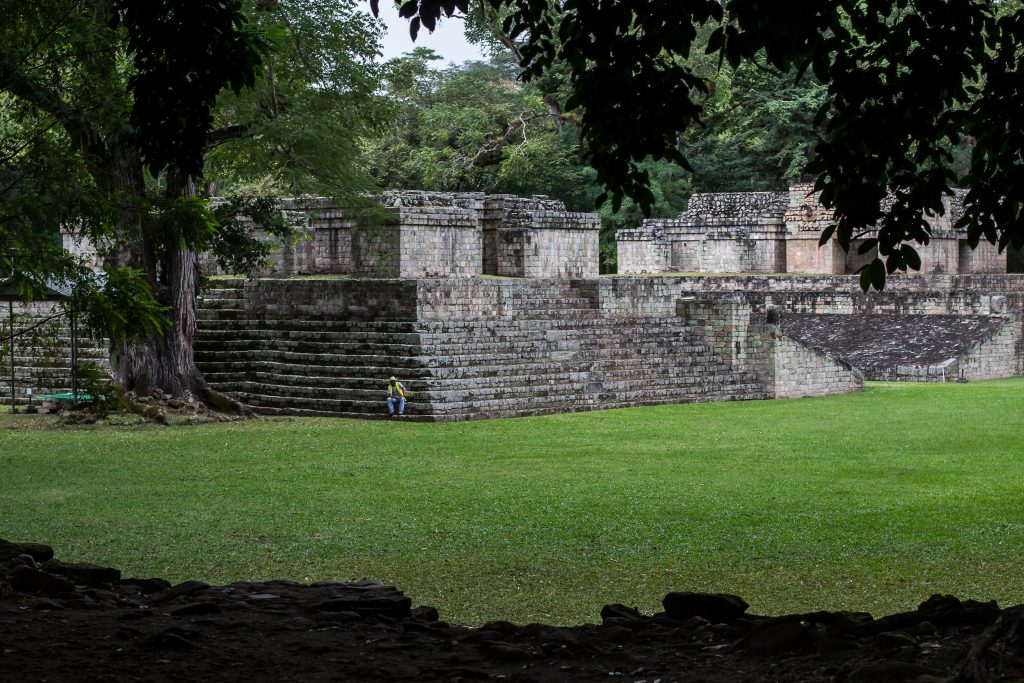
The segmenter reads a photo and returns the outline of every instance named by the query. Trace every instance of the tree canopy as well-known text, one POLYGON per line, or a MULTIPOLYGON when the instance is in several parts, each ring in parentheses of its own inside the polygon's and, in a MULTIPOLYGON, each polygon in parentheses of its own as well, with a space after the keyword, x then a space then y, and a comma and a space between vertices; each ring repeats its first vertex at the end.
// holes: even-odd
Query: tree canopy
MULTIPOLYGON (((525 42, 519 51, 524 78, 538 78, 560 64, 568 69, 571 94, 566 109, 579 111, 581 139, 587 158, 615 205, 630 196, 648 211, 654 199, 644 160, 665 159, 692 168, 681 135, 710 118, 704 104, 710 83, 693 68, 701 28, 713 27, 706 51, 734 69, 746 64, 782 74, 812 72, 825 87, 825 100, 815 119, 821 135, 808 168, 825 204, 836 209, 837 223, 823 235, 823 241, 834 235, 844 247, 870 225, 878 228, 877 238, 865 242, 866 250, 878 246, 880 257, 862 272, 862 284, 883 287, 886 274, 919 266, 920 259, 910 243, 929 241, 925 212, 942 212, 943 200, 957 184, 969 188, 962 222, 973 245, 983 238, 1002 247, 1024 245, 1024 135, 1008 113, 1024 111, 1024 9, 1020 4, 990 0, 801 0, 785 3, 756 0, 570 0, 554 3, 525 0, 475 0, 503 13, 503 31, 525 42), (967 172, 960 172, 955 151, 967 140, 972 150, 967 172)), ((409 0, 398 4, 414 38, 421 26, 431 31, 440 17, 471 10, 471 0, 409 0)))
POLYGON ((98 331, 112 339, 112 363, 126 389, 147 393, 154 387, 179 395, 188 390, 213 404, 247 410, 210 389, 195 366, 191 350, 199 276, 197 253, 207 250, 244 271, 258 265, 267 248, 236 223, 239 212, 263 221, 270 230, 288 234, 267 198, 234 197, 218 208, 207 200, 212 192, 255 190, 260 195, 317 191, 333 196, 357 194, 372 183, 353 161, 359 136, 375 124, 376 79, 373 70, 379 28, 349 0, 328 5, 302 0, 213 1, 209 0, 49 0, 34 3, 12 0, 10 18, 0 31, 0 173, 0 216, 7 217, 0 234, 0 275, 15 265, 39 276, 57 275, 87 283, 86 268, 72 262, 60 248, 60 227, 83 233, 100 248, 107 274, 105 295, 83 299, 102 320, 98 331))

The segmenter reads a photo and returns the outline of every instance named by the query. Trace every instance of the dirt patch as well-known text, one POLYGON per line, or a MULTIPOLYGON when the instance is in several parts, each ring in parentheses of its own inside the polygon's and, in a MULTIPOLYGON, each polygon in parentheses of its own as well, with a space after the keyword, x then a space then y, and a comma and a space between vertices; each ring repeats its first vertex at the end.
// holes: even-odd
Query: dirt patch
POLYGON ((310 586, 287 580, 212 586, 193 580, 174 586, 163 580, 126 578, 116 569, 56 561, 49 546, 0 542, 0 681, 154 681, 179 680, 268 681, 629 681, 635 683, 809 681, 1008 681, 1024 679, 1024 635, 1019 630, 1024 606, 1002 610, 997 605, 934 595, 916 610, 876 619, 865 613, 825 612, 769 617, 748 614, 746 602, 737 596, 682 593, 666 595, 664 612, 647 616, 621 604, 605 606, 600 623, 569 628, 492 622, 474 629, 446 623, 431 607, 414 607, 398 589, 373 582, 319 582, 310 586))

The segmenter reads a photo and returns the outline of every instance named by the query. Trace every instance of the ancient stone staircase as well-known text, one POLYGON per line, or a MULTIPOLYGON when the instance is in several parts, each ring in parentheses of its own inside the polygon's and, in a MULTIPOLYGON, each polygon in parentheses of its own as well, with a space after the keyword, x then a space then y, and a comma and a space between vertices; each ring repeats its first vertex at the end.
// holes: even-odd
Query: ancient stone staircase
POLYGON ((752 376, 731 369, 679 318, 643 316, 609 317, 599 307, 596 282, 540 283, 531 288, 531 296, 507 302, 503 319, 423 323, 421 337, 425 362, 431 373, 426 383, 437 412, 451 419, 470 418, 479 412, 491 416, 509 416, 668 403, 766 397, 764 389, 752 376))
MULTIPOLYGON (((388 375, 399 374, 413 393, 417 378, 424 374, 419 365, 419 343, 414 321, 363 321, 316 319, 264 319, 246 315, 242 301, 243 282, 219 281, 201 297, 195 353, 197 364, 212 386, 242 401, 260 413, 362 417, 381 416, 384 411, 384 388, 388 375)), ((408 411, 422 418, 424 399, 413 396, 408 411)))
POLYGON ((608 317, 600 309, 596 286, 585 282, 549 282, 532 284, 524 295, 507 298, 489 319, 384 320, 260 319, 246 316, 242 303, 242 283, 227 281, 208 291, 201 301, 196 360, 212 385, 266 414, 383 417, 386 377, 396 374, 412 393, 407 411, 413 419, 448 420, 512 416, 666 403, 766 398, 765 389, 752 375, 734 370, 715 355, 693 330, 676 317, 608 317))

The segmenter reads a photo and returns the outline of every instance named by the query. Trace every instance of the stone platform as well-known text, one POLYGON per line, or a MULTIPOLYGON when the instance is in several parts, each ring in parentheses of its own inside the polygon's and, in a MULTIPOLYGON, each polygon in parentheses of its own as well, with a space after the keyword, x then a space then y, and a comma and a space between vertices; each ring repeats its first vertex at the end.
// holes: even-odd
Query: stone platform
POLYGON ((582 280, 461 278, 405 280, 295 280, 219 281, 202 302, 195 358, 212 385, 266 414, 383 417, 385 378, 396 374, 412 393, 408 409, 413 418, 441 421, 519 416, 669 403, 756 399, 836 393, 860 389, 860 379, 848 364, 775 334, 763 321, 752 320, 750 305, 732 300, 688 303, 680 310, 680 295, 650 291, 653 280, 608 278, 582 280))
MULTIPOLYGON (((387 377, 397 375, 412 392, 408 419, 440 421, 519 416, 669 403, 818 396, 859 390, 863 377, 919 380, 982 379, 1024 374, 1024 277, 1018 275, 908 276, 891 278, 885 292, 862 293, 854 276, 611 276, 581 279, 476 277, 403 279, 320 278, 243 280, 217 278, 201 298, 195 358, 213 386, 268 414, 385 417, 384 389, 387 377), (868 341, 865 329, 878 333, 868 341)), ((16 364, 19 392, 31 383, 29 351, 16 364)), ((65 388, 57 377, 51 389, 65 388)))

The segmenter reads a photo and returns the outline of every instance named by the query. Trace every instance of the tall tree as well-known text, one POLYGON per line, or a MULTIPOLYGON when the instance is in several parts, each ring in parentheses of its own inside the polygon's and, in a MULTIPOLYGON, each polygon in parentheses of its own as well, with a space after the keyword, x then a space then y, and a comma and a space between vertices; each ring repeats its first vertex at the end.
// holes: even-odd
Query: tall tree
MULTIPOLYGON (((339 28, 340 19, 351 14, 352 3, 319 15, 293 3, 264 0, 247 8, 257 25, 247 22, 241 3, 204 0, 160 1, 49 0, 42 3, 15 2, 14 21, 0 28, 0 90, 19 104, 35 126, 57 129, 107 206, 102 243, 110 273, 137 271, 166 311, 167 324, 140 343, 116 339, 111 359, 124 388, 144 393, 156 387, 177 395, 190 391, 213 406, 247 412, 247 408, 213 391, 195 367, 191 349, 196 327, 197 251, 211 248, 228 258, 240 252, 222 247, 225 240, 240 238, 238 230, 224 230, 201 196, 207 155, 217 151, 227 181, 235 181, 260 165, 265 176, 275 173, 254 158, 254 149, 277 160, 278 186, 295 186, 297 178, 317 175, 316 162, 332 156, 311 153, 312 101, 335 104, 340 99, 367 97, 373 86, 371 78, 345 80, 343 64, 367 62, 377 47, 373 28, 352 32, 339 28), (312 48, 332 37, 358 42, 351 63, 312 48), (239 93, 248 86, 248 99, 223 95, 225 86, 239 93), (218 113, 213 107, 219 97, 230 102, 218 113), (239 147, 235 155, 219 151, 232 144, 239 147), (261 143, 244 148, 244 141, 259 139, 261 143)), ((323 114, 331 123, 313 131, 357 129, 365 123, 351 107, 323 114)), ((356 131, 342 136, 353 154, 356 131)), ((249 261, 259 251, 240 250, 249 261)), ((318 150, 337 151, 331 144, 320 144, 318 150)))

